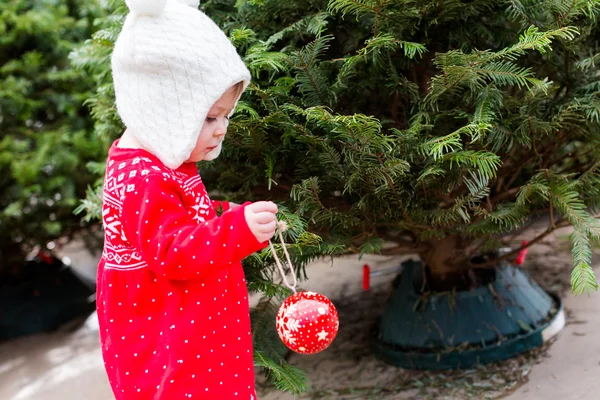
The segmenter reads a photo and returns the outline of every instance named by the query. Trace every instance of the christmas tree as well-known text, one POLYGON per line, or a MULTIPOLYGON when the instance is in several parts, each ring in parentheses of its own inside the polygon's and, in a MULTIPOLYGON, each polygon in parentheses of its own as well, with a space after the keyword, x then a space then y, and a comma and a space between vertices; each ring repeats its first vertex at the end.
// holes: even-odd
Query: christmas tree
POLYGON ((95 182, 98 173, 88 172, 86 164, 103 158, 106 146, 93 131, 93 122, 88 109, 83 103, 92 94, 93 81, 71 65, 68 58, 71 51, 89 38, 94 29, 94 21, 103 11, 97 1, 9 0, 3 1, 0 14, 0 159, 0 272, 19 271, 26 253, 38 244, 42 246, 60 236, 69 236, 82 228, 80 217, 74 215, 73 211, 89 185, 95 182))
MULTIPOLYGON (((594 214, 600 201, 599 148, 600 140, 600 80, 595 66, 600 57, 598 24, 599 0, 539 0, 507 1, 479 0, 333 0, 327 1, 217 0, 204 2, 200 7, 228 33, 254 76, 232 120, 223 155, 214 163, 198 165, 204 180, 217 196, 235 200, 273 199, 283 206, 282 218, 291 226, 285 235, 294 264, 300 268, 319 256, 348 253, 419 254, 431 289, 440 291, 477 284, 472 271, 493 268, 560 227, 572 226, 572 292, 579 294, 599 288, 590 265, 592 244, 600 235, 600 226, 594 214), (548 219, 547 229, 524 246, 499 256, 495 251, 505 236, 521 231, 540 216, 548 219)), ((91 102, 99 134, 115 139, 123 129, 115 113, 108 58, 126 9, 121 2, 110 3, 114 12, 93 37, 72 59, 94 73, 98 89, 91 102)), ((265 300, 254 312, 256 360, 282 389, 300 391, 304 384, 301 374, 286 364, 275 344, 278 338, 268 335, 272 304, 265 300)), ((250 290, 264 292, 268 298, 285 296, 287 289, 273 282, 272 255, 266 250, 244 261, 250 290)), ((90 195, 81 208, 98 212, 98 200, 90 195)))

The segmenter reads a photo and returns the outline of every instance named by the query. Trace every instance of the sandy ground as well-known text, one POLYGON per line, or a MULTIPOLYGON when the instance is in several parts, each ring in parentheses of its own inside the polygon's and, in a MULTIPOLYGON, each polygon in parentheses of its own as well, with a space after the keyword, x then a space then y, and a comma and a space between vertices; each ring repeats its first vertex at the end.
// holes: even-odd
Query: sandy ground
MULTIPOLYGON (((600 297, 597 293, 590 297, 581 297, 567 296, 565 300, 565 308, 571 311, 569 323, 557 341, 549 349, 547 353, 532 370, 528 383, 520 387, 517 391, 507 398, 511 400, 571 400, 594 400, 600 398, 600 346, 598 342, 598 332, 600 328, 600 297)), ((600 271, 596 268, 597 276, 600 271)))
MULTIPOLYGON (((408 371, 388 365, 374 358, 370 351, 370 330, 384 306, 390 289, 391 275, 372 278, 372 289, 366 293, 362 289, 362 266, 367 262, 374 270, 394 268, 402 259, 371 256, 358 260, 356 256, 339 258, 332 262, 317 262, 306 268, 310 279, 299 286, 323 293, 334 301, 339 312, 341 327, 336 341, 323 353, 311 356, 290 355, 289 362, 308 372, 311 387, 302 399, 490 399, 504 397, 511 400, 593 400, 600 398, 600 342, 596 339, 600 326, 600 294, 576 297, 567 294, 569 267, 568 248, 559 234, 549 238, 530 252, 527 267, 535 278, 546 288, 563 294, 568 317, 568 325, 555 342, 549 347, 500 364, 461 371, 438 373, 408 371)), ((108 400, 113 399, 105 377, 97 339, 97 326, 93 314, 83 325, 65 328, 53 333, 32 336, 0 344, 0 400, 108 400)), ((76 265, 86 265, 92 269, 96 260, 75 244, 65 250, 76 265)), ((258 384, 261 400, 287 400, 295 397, 275 391, 259 377, 258 384)))

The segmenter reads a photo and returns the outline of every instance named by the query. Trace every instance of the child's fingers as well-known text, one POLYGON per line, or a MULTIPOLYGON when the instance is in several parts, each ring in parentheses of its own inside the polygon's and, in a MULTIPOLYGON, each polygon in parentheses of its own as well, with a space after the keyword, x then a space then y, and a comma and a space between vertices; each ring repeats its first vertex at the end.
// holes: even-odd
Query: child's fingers
POLYGON ((258 213, 265 212, 269 212, 275 214, 278 212, 278 208, 276 204, 272 202, 259 201, 250 205, 251 208, 253 212, 258 213))
POLYGON ((267 212, 262 212, 254 214, 254 221, 260 224, 265 224, 270 223, 275 221, 275 216, 273 213, 267 212))
POLYGON ((245 210, 245 217, 251 231, 259 242, 264 242, 272 238, 275 233, 277 222, 276 217, 277 207, 274 203, 266 202, 256 202, 258 203, 253 203, 247 206, 245 210))
POLYGON ((276 224, 276 223, 277 222, 273 221, 268 223, 262 224, 257 225, 257 229, 260 233, 267 234, 272 234, 275 232, 276 224))

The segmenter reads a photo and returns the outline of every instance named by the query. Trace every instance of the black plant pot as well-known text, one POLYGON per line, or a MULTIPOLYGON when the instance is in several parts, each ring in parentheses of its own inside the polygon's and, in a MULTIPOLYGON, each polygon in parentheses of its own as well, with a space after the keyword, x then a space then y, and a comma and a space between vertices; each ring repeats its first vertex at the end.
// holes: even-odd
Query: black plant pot
POLYGON ((565 324, 565 317, 560 299, 545 292, 521 270, 506 263, 496 269, 494 279, 489 284, 472 290, 423 295, 419 292, 422 285, 421 263, 413 261, 403 263, 403 269, 378 325, 373 345, 376 355, 387 362, 404 368, 437 370, 444 369, 469 368, 475 365, 504 360, 538 347, 562 330, 565 324))
POLYGON ((0 281, 0 340, 5 340, 35 333, 51 331, 76 318, 90 314, 95 308, 95 288, 77 275, 71 268, 52 256, 44 255, 24 264, 17 276, 4 276, 0 281))

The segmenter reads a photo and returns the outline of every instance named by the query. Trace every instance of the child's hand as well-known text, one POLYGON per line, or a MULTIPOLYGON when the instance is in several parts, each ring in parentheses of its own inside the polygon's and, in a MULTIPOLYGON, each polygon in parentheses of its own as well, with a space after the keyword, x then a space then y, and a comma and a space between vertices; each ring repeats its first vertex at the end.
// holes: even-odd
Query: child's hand
POLYGON ((246 221, 251 231, 254 235, 258 242, 262 243, 270 239, 274 236, 277 222, 276 219, 276 214, 278 211, 277 205, 271 202, 260 201, 247 205, 244 211, 246 221))

